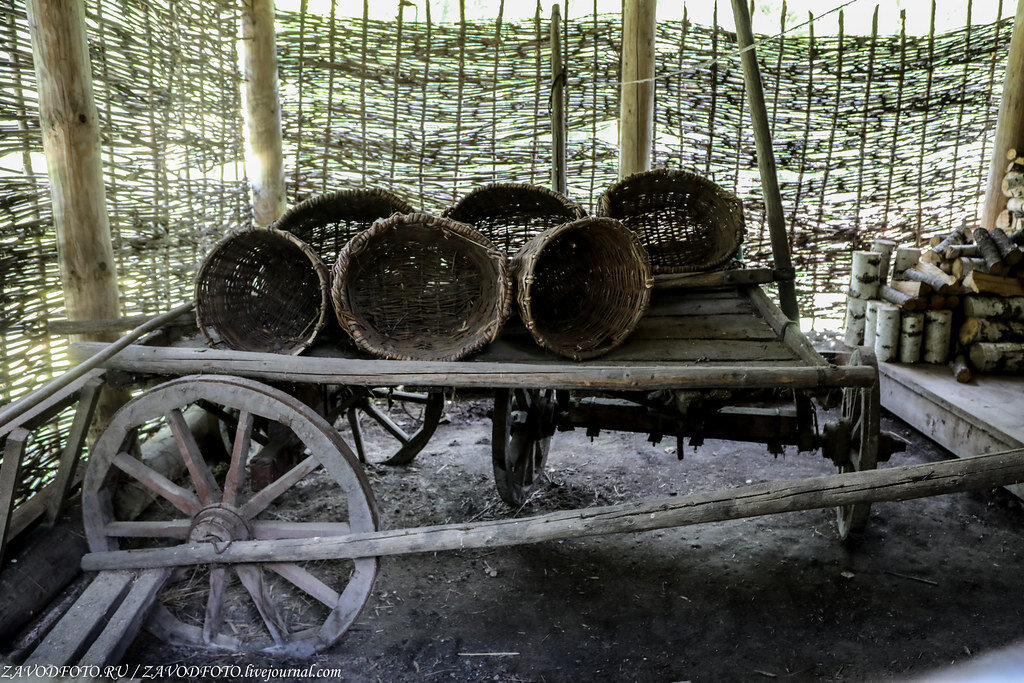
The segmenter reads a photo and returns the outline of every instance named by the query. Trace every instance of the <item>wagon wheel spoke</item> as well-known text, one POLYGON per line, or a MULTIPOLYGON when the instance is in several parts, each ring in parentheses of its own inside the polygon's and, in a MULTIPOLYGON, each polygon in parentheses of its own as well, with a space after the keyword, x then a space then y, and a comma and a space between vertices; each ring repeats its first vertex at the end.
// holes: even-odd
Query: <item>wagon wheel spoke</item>
POLYGON ((353 407, 348 409, 347 414, 347 419, 349 423, 353 441, 355 445, 357 455, 360 462, 367 463, 365 448, 362 430, 357 410, 353 407))
POLYGON ((223 609, 227 579, 227 567, 217 566, 210 569, 209 592, 203 624, 203 640, 208 645, 212 645, 220 631, 223 621, 223 609))
POLYGON ((258 566, 249 564, 236 564, 234 569, 244 587, 251 597, 270 634, 276 645, 281 646, 286 642, 289 631, 286 622, 280 614, 277 605, 270 596, 261 570, 258 566))
POLYGON ((175 508, 188 515, 195 515, 203 505, 194 493, 174 483, 162 475, 127 453, 120 452, 113 459, 112 464, 154 493, 171 503, 175 508))
POLYGON ((179 408, 175 408, 167 413, 166 418, 174 437, 181 455, 195 487, 200 501, 205 505, 210 505, 220 500, 222 496, 221 490, 205 462, 198 445, 179 408))
POLYGON ((364 412, 372 418, 389 433, 404 444, 408 443, 410 438, 391 418, 382 412, 375 406, 371 403, 366 403, 363 407, 364 412))
POLYGON ((276 520, 259 521, 250 522, 253 540, 269 540, 338 537, 347 535, 351 533, 351 525, 346 522, 288 522, 276 520))
POLYGON ((308 475, 321 464, 315 455, 310 455, 279 478, 264 488, 241 507, 240 511, 243 517, 251 519, 263 511, 280 496, 308 475))
POLYGON ((231 458, 228 472, 225 478, 223 502, 232 505, 236 505, 245 482, 245 472, 246 460, 250 452, 254 420, 252 413, 248 411, 242 411, 239 416, 234 438, 232 444, 231 458))
POLYGON ((316 599, 329 608, 334 608, 340 600, 340 595, 308 571, 292 563, 269 563, 267 567, 307 594, 316 599))
POLYGON ((191 527, 191 519, 175 519, 167 521, 152 522, 148 521, 125 521, 111 522, 105 525, 105 531, 108 536, 127 538, 167 538, 183 540, 188 538, 191 527))

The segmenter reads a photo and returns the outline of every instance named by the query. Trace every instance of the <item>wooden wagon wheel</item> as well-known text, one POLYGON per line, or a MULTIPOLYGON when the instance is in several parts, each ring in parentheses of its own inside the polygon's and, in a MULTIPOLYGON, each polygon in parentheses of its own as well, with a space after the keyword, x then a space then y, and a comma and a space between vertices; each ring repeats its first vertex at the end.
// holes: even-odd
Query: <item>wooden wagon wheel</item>
MULTIPOLYGON (((847 387, 843 389, 841 422, 843 430, 848 434, 848 440, 844 437, 846 458, 839 457, 837 463, 840 473, 876 469, 878 460, 880 420, 880 392, 877 380, 869 387, 847 387)), ((836 507, 838 532, 841 539, 848 542, 855 542, 859 540, 866 526, 870 512, 870 502, 836 507)), ((849 365, 863 365, 878 368, 873 351, 865 347, 854 350, 849 365)))
MULTIPOLYGON (((114 416, 94 447, 83 487, 83 510, 87 540, 92 551, 187 544, 222 551, 237 540, 312 538, 374 531, 379 528, 375 502, 360 464, 335 429, 310 407, 280 391, 251 380, 218 376, 191 376, 167 382, 133 399, 114 416), (257 419, 286 426, 303 446, 303 460, 257 494, 246 490, 247 461, 257 419), (182 409, 203 400, 239 414, 229 465, 210 466, 182 416, 182 409), (167 424, 175 438, 184 468, 184 481, 173 482, 128 454, 140 430, 167 424), (155 495, 156 502, 139 521, 118 519, 114 500, 117 487, 124 484, 140 486, 155 495)), ((371 593, 378 567, 378 558, 362 558, 349 562, 290 562, 283 556, 279 561, 263 564, 214 564, 178 569, 165 586, 150 618, 150 629, 170 642, 245 652, 266 651, 306 657, 333 644, 354 621, 371 593)))
POLYGON ((534 484, 542 475, 549 450, 551 437, 555 430, 555 418, 557 403, 554 390, 517 389, 513 390, 503 389, 496 391, 492 422, 492 461, 496 486, 500 497, 508 505, 518 507, 525 502, 534 484))
POLYGON ((345 421, 341 430, 350 434, 360 463, 377 462, 388 465, 408 465, 426 445, 438 426, 444 410, 444 392, 435 390, 418 392, 381 388, 345 387, 328 418, 333 424, 344 415, 345 421))

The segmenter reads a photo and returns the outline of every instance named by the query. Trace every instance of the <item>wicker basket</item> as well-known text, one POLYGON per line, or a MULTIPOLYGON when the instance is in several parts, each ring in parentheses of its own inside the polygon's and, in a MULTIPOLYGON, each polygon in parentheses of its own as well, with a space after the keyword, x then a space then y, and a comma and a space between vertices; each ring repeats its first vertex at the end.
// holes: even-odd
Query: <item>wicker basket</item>
POLYGON ((707 179, 691 173, 661 169, 632 175, 611 186, 599 200, 599 214, 617 219, 638 234, 649 255, 653 273, 677 273, 709 270, 723 265, 737 254, 745 232, 742 205, 738 198, 707 179))
POLYGON ((517 286, 516 298, 521 318, 539 345, 560 355, 579 360, 597 357, 617 347, 632 333, 648 306, 652 281, 648 258, 636 235, 613 218, 587 217, 546 231, 529 242, 513 259, 513 270, 517 286))
POLYGON ((329 270, 309 246, 289 233, 267 228, 251 228, 231 234, 216 245, 200 267, 196 282, 196 312, 198 326, 212 347, 298 355, 313 343, 327 322, 330 303, 329 270))
POLYGON ((533 237, 546 229, 581 218, 586 215, 582 207, 558 193, 536 185, 513 183, 496 183, 476 188, 442 214, 446 217, 471 225, 493 243, 508 254, 513 255, 533 237))
POLYGON ((333 264, 339 252, 352 237, 371 226, 374 221, 398 213, 403 214, 412 213, 413 209, 408 203, 389 191, 373 188, 362 188, 337 191, 311 197, 293 206, 278 218, 272 227, 290 232, 311 246, 328 265, 333 264))
POLYGON ((511 309, 511 285, 505 258, 480 234, 468 226, 446 219, 424 214, 394 215, 377 223, 351 240, 339 255, 334 267, 332 296, 338 320, 360 348, 376 356, 399 360, 457 360, 477 351, 496 338, 511 309))

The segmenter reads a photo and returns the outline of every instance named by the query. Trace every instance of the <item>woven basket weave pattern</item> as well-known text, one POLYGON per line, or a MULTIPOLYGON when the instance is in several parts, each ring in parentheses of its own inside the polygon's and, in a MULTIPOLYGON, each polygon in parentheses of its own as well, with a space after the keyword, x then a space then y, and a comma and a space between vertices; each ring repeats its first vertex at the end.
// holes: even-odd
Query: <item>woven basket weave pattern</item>
POLYGON ((581 218, 586 214, 582 207, 558 193, 537 185, 514 183, 494 183, 473 190, 444 212, 443 216, 471 225, 500 249, 512 256, 532 238, 546 229, 581 218))
POLYGON ((632 175, 610 187, 599 200, 599 213, 619 220, 639 236, 649 255, 652 269, 654 273, 678 273, 713 269, 724 264, 736 255, 741 244, 745 230, 741 202, 733 195, 707 179, 687 172, 661 169, 632 175))
POLYGON ((326 324, 329 307, 329 271, 310 247, 289 233, 266 228, 251 228, 230 235, 218 243, 204 261, 197 275, 196 286, 196 312, 198 325, 211 346, 239 350, 297 354, 309 347, 326 324))
POLYGON ((505 258, 481 235, 464 224, 424 214, 394 215, 358 235, 342 250, 335 265, 332 295, 338 319, 359 347, 376 356, 400 360, 458 360, 478 350, 496 338, 511 308, 511 290, 505 258))
POLYGON ((412 213, 413 209, 407 202, 389 191, 375 188, 362 188, 331 192, 309 198, 293 206, 274 222, 273 228, 290 232, 311 246, 327 264, 333 264, 339 252, 352 237, 371 226, 377 220, 397 213, 402 214, 412 213))
POLYGON ((637 237, 619 222, 609 218, 588 217, 550 229, 530 241, 515 257, 513 265, 517 286, 516 298, 523 321, 539 345, 560 355, 579 360, 597 357, 617 347, 632 333, 648 306, 652 280, 647 256, 637 237))

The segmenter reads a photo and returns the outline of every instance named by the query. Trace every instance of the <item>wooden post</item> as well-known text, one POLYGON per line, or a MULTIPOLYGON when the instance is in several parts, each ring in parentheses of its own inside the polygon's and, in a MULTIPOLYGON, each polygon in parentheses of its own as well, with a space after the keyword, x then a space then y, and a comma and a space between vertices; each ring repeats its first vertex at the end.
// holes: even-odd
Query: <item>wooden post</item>
POLYGON ((1002 181, 1006 171, 1006 153, 1009 148, 1024 149, 1024 0, 1018 0, 1013 30, 1009 50, 1001 100, 986 187, 985 198, 980 223, 986 230, 995 227, 996 218, 1006 205, 1006 198, 1002 192, 1002 181))
POLYGON ((620 102, 619 135, 619 177, 623 178, 632 174, 650 169, 654 119, 654 79, 655 74, 654 47, 656 20, 656 0, 625 0, 623 8, 623 31, 620 102))
POLYGON ((269 225, 286 209, 280 107, 278 92, 273 0, 241 0, 241 15, 239 33, 239 56, 242 79, 242 95, 246 148, 246 164, 252 195, 254 223, 260 226, 269 225))
MULTIPOLYGON (((68 320, 117 319, 120 315, 116 268, 105 201, 98 115, 92 88, 92 74, 85 28, 84 4, 78 0, 30 0, 27 4, 35 69, 38 81, 39 117, 50 185, 59 265, 68 320)), ((107 335, 89 335, 95 339, 106 341, 115 338, 107 335)))
MULTIPOLYGON (((779 189, 770 127, 764 97, 763 87, 755 50, 752 29, 746 0, 731 0, 736 23, 738 45, 742 51, 741 57, 747 98, 749 102, 754 133, 757 157, 774 260, 776 268, 788 271, 792 266, 781 196, 779 189)), ((794 280, 781 280, 778 284, 780 307, 787 317, 794 321, 800 319, 794 280)))
POLYGON ((558 4, 553 4, 550 31, 552 86, 552 190, 563 194, 567 193, 565 118, 564 91, 566 75, 561 40, 560 8, 558 4))

